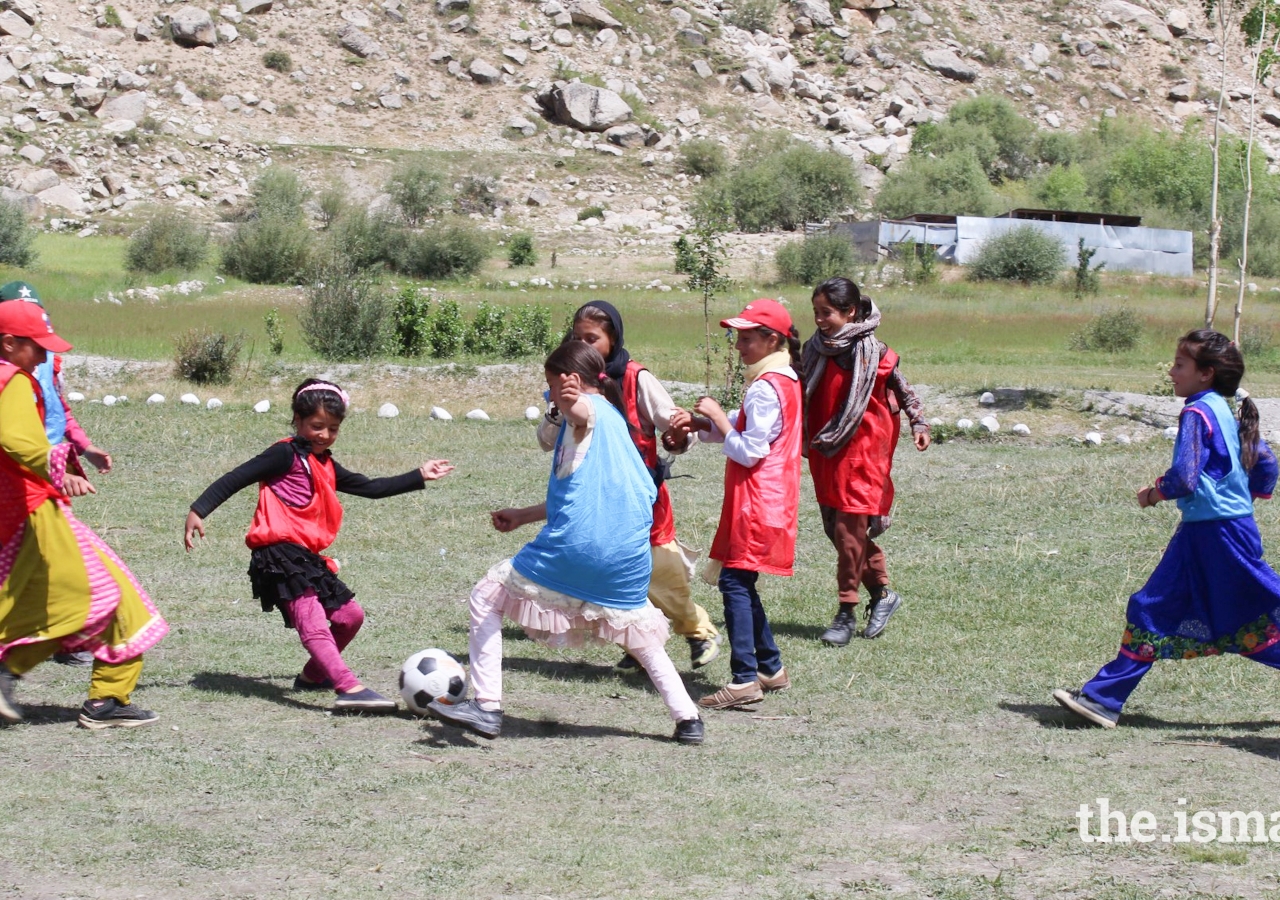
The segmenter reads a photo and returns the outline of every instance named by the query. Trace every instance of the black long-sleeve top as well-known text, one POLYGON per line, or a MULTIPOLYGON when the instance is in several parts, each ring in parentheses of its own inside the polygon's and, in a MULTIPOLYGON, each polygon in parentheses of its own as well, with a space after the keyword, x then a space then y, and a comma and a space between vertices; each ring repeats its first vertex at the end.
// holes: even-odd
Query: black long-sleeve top
MULTIPOLYGON (((224 475, 211 484, 189 508, 204 519, 232 496, 250 485, 283 477, 290 472, 296 459, 312 454, 309 443, 297 438, 273 444, 260 454, 224 475)), ((397 476, 373 478, 347 470, 334 460, 335 486, 337 491, 370 499, 380 499, 424 488, 425 483, 420 471, 415 469, 397 476)), ((331 456, 330 451, 325 450, 323 456, 331 456)))

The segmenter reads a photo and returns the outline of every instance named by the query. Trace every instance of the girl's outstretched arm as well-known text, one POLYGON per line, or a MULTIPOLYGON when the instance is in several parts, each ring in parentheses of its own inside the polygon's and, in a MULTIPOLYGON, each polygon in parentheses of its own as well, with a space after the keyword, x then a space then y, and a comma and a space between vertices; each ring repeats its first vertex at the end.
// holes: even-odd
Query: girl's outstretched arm
POLYGON ((418 470, 424 481, 436 480, 445 476, 453 471, 455 467, 446 460, 429 460, 421 466, 418 470))
POLYGON ((1249 485, 1252 496, 1256 499, 1270 499, 1274 491, 1280 471, 1275 454, 1267 442, 1259 438, 1257 452, 1257 458, 1253 467, 1249 472, 1249 485))
POLYGON ((195 542, 195 536, 198 534, 202 540, 205 536, 205 528, 203 520, 196 512, 192 511, 188 514, 184 529, 184 544, 185 548, 188 552, 193 549, 195 542))
POLYGON ((494 528, 500 532, 507 533, 523 525, 544 520, 547 516, 546 502, 534 506, 519 508, 507 508, 491 512, 491 520, 494 528))

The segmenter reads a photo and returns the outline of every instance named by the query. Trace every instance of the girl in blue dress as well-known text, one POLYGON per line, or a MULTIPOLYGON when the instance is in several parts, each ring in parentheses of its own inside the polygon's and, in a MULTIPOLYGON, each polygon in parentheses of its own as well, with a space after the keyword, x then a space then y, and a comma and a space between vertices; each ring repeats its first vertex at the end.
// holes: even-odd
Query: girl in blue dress
POLYGON ((491 513, 493 526, 502 533, 545 519, 539 534, 514 557, 493 566, 470 594, 470 675, 475 698, 459 704, 432 702, 428 708, 435 718, 491 739, 500 733, 502 721, 502 622, 504 615, 523 628, 529 636, 551 647, 579 646, 588 641, 619 644, 645 669, 676 723, 674 740, 695 745, 703 741, 703 722, 664 646, 670 632, 665 616, 646 599, 651 572, 649 540, 656 487, 630 436, 618 385, 606 374, 604 358, 586 342, 570 341, 553 351, 544 366, 551 399, 564 416, 555 446, 546 502, 526 508, 507 508, 491 513))
POLYGON ((1136 492, 1143 509, 1168 500, 1176 501, 1183 517, 1163 556, 1147 583, 1130 598, 1119 654, 1078 691, 1054 690, 1055 700, 1090 723, 1114 728, 1124 703, 1157 659, 1190 659, 1234 653, 1280 669, 1280 578, 1263 559, 1263 548, 1253 513, 1253 499, 1269 499, 1277 480, 1277 460, 1260 436, 1257 407, 1239 387, 1245 367, 1239 350, 1226 336, 1211 330, 1195 330, 1180 339, 1170 375, 1177 396, 1185 398, 1171 467, 1156 483, 1136 492), (1239 400, 1239 422, 1224 398, 1234 396, 1239 400))

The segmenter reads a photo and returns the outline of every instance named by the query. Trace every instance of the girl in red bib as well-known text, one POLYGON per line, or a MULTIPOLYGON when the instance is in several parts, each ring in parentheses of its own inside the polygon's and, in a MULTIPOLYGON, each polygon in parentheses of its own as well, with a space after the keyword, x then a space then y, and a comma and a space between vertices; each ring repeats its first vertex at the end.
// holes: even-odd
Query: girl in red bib
POLYGON ((884 553, 872 540, 887 528, 895 490, 890 475, 900 431, 900 411, 908 415, 916 448, 923 452, 930 444, 930 430, 913 389, 898 370, 898 356, 875 336, 881 312, 849 279, 836 277, 816 287, 812 301, 817 331, 804 345, 802 365, 807 399, 806 426, 807 456, 825 532, 837 551, 838 610, 832 624, 819 638, 830 646, 846 646, 856 630, 860 583, 866 587, 870 596, 864 638, 878 637, 902 601, 890 588, 884 553))
POLYGON ((731 650, 731 683, 699 701, 701 707, 715 709, 742 707, 762 702, 764 691, 786 690, 790 683, 756 587, 760 573, 791 576, 797 532, 801 452, 802 387, 797 373, 799 338, 788 312, 777 300, 761 299, 749 303, 739 316, 721 321, 721 326, 738 330, 736 348, 745 366, 746 388, 741 409, 727 414, 713 398, 702 397, 694 407, 699 417, 675 418, 674 427, 691 427, 707 433, 703 440, 723 442, 726 459, 725 490, 719 524, 709 555, 711 565, 704 577, 710 581, 716 567, 731 650))
POLYGON ((396 702, 364 687, 343 661, 341 653, 361 628, 365 616, 352 591, 336 576, 337 562, 320 554, 336 539, 344 514, 336 492, 377 499, 422 489, 426 481, 438 479, 454 469, 447 461, 433 460, 400 476, 372 479, 345 469, 332 458, 330 448, 336 440, 350 401, 346 393, 335 384, 310 378, 297 387, 292 399, 294 437, 278 442, 259 455, 218 479, 193 503, 185 524, 184 543, 189 552, 196 536, 205 537, 204 519, 231 496, 257 481, 260 498, 245 542, 252 550, 249 573, 254 595, 266 612, 278 607, 287 627, 295 628, 311 658, 293 684, 295 690, 334 690, 337 696, 335 711, 367 711, 395 709, 396 702))

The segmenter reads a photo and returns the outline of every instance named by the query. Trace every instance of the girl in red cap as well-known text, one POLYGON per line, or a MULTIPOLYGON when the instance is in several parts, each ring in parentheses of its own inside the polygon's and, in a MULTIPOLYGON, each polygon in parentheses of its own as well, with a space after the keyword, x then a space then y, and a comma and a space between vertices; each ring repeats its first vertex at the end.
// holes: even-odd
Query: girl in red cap
POLYGON ((157 715, 129 703, 142 669, 142 654, 164 637, 168 627, 130 571, 101 539, 72 515, 69 498, 95 492, 79 467, 74 447, 68 443, 51 445, 45 431, 44 404, 59 398, 45 398, 33 374, 51 352, 66 352, 72 346, 56 335, 43 309, 35 303, 0 303, 0 719, 19 721, 24 715, 14 696, 19 678, 58 650, 92 652, 94 657, 89 696, 79 715, 79 725, 92 729, 145 726, 157 722, 157 715))
POLYGON ((790 683, 756 587, 760 573, 791 576, 797 532, 801 452, 802 386, 797 373, 800 343, 788 311, 776 300, 760 299, 748 304, 739 316, 721 321, 723 327, 737 329, 736 348, 745 367, 746 388, 741 409, 726 413, 714 399, 703 396, 695 406, 696 417, 676 416, 672 425, 707 432, 703 439, 723 443, 726 459, 725 490, 719 524, 709 555, 711 562, 703 576, 710 582, 713 576, 723 596, 726 629, 731 647, 731 683, 699 701, 700 706, 711 709, 743 707, 762 702, 764 692, 786 690, 790 683))
POLYGON ((820 640, 831 646, 846 646, 856 630, 859 585, 865 585, 870 596, 864 638, 878 637, 902 600, 890 587, 884 554, 872 539, 887 529, 895 489, 890 474, 900 428, 900 412, 905 412, 911 425, 915 447, 922 452, 930 446, 930 430, 914 391, 898 369, 898 356, 874 335, 881 318, 878 308, 848 278, 835 277, 818 286, 811 297, 817 330, 804 346, 802 363, 807 398, 806 423, 807 456, 825 532, 837 551, 838 612, 820 640))

